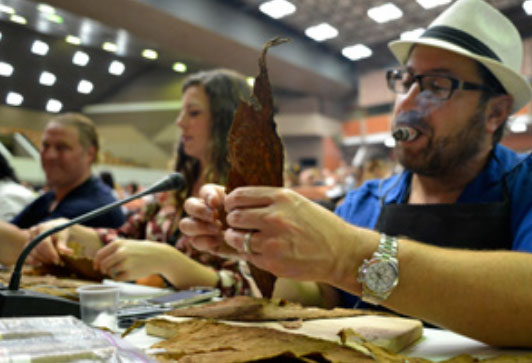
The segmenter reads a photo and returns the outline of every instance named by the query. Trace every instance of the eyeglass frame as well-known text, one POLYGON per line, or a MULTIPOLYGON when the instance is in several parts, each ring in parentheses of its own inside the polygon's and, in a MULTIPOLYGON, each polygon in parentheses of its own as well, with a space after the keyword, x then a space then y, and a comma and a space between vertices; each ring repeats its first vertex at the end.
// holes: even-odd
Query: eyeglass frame
POLYGON ((492 88, 482 84, 461 80, 451 76, 438 74, 413 74, 404 68, 399 67, 397 68, 389 69, 386 73, 386 79, 388 88, 396 94, 406 94, 411 88, 414 83, 418 83, 421 93, 425 90, 422 82, 425 77, 438 77, 446 79, 451 82, 451 87, 449 91, 449 95, 445 98, 435 97, 429 97, 439 100, 449 100, 456 90, 478 90, 486 92, 490 94, 498 94, 492 88), (401 79, 391 77, 399 72, 405 72, 411 75, 413 79, 408 89, 404 92, 399 92, 392 86, 391 81, 394 80, 399 81, 401 79))

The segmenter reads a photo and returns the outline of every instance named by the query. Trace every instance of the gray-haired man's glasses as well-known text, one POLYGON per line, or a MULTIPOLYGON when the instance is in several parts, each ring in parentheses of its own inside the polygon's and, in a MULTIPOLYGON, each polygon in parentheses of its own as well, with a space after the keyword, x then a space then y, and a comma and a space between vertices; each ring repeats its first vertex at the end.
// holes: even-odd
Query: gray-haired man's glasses
POLYGON ((452 95, 454 91, 458 89, 469 90, 481 90, 489 93, 493 93, 492 89, 484 85, 464 81, 449 76, 439 75, 415 75, 405 69, 396 69, 388 70, 386 76, 389 89, 395 93, 400 94, 406 94, 410 90, 412 85, 417 82, 423 95, 428 98, 440 100, 448 100, 452 95))

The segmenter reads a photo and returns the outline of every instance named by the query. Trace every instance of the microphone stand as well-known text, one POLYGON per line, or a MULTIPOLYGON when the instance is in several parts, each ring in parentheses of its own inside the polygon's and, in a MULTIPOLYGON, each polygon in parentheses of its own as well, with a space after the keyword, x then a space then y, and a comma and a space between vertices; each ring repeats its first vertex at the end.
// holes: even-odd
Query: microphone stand
POLYGON ((124 199, 116 201, 57 226, 40 234, 27 244, 19 256, 17 260, 10 280, 8 289, 0 289, 0 316, 3 317, 65 315, 73 315, 80 318, 79 304, 73 301, 32 291, 24 290, 19 290, 22 268, 26 259, 29 254, 42 240, 51 235, 75 224, 81 223, 108 212, 112 209, 134 200, 142 197, 146 195, 173 189, 181 190, 185 184, 183 176, 177 172, 171 174, 147 189, 143 191, 124 199))

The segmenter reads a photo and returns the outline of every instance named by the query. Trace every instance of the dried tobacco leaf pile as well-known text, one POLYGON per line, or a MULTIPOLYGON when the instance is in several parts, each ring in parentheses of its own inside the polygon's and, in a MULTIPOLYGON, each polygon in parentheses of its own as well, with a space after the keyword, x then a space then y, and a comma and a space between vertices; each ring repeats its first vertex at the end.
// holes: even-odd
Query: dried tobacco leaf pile
MULTIPOLYGON (((276 126, 273 116, 274 111, 272 93, 265 61, 267 50, 271 47, 289 41, 283 38, 274 38, 266 43, 259 59, 260 74, 256 77, 253 89, 253 95, 250 102, 240 101, 228 138, 229 160, 231 167, 226 188, 227 194, 238 187, 251 185, 274 186, 283 186, 283 146, 281 140, 276 131, 276 126)), ((264 297, 271 297, 275 280, 273 275, 250 264, 250 271, 264 297)))

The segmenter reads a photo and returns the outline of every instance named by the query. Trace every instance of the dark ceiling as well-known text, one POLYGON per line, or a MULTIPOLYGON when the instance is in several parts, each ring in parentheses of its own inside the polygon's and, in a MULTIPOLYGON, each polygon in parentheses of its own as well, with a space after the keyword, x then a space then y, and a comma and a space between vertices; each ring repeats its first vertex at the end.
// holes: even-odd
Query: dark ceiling
MULTIPOLYGON (((171 66, 174 61, 186 62, 190 71, 208 67, 231 67, 249 75, 256 74, 256 59, 263 42, 276 34, 292 37, 292 44, 272 50, 269 64, 272 80, 278 92, 329 99, 352 99, 356 92, 356 79, 364 72, 389 66, 394 62, 385 44, 403 31, 426 26, 445 6, 426 11, 413 0, 391 0, 404 11, 402 19, 379 25, 366 16, 368 8, 387 2, 384 0, 290 0, 297 8, 296 13, 279 20, 274 20, 259 12, 258 7, 262 0, 49 0, 63 20, 60 24, 50 22, 37 9, 39 2, 27 0, 0 0, 0 5, 10 6, 27 19, 27 26, 10 21, 10 15, 0 11, 0 61, 12 64, 15 69, 12 77, 0 77, 0 103, 4 102, 8 90, 24 94, 23 107, 42 110, 48 98, 60 99, 64 106, 62 110, 80 110, 87 105, 103 103, 135 79, 154 70, 167 70, 172 75, 171 66), (304 35, 304 28, 322 22, 327 22, 339 29, 339 37, 318 44, 304 35), (340 55, 342 47, 360 42, 373 49, 373 56, 355 63, 340 55), (35 38, 46 42, 51 46, 47 56, 39 56, 28 52, 35 38), (72 56, 77 49, 85 51, 92 58, 86 68, 72 65, 72 56), (107 71, 109 63, 117 58, 127 66, 123 76, 112 76, 107 71), (55 86, 43 86, 38 83, 39 75, 44 69, 57 75, 55 86), (88 95, 79 94, 75 88, 82 77, 94 83, 94 91, 88 95), (159 60, 145 60, 139 53, 147 47, 159 51, 159 60), (103 41, 113 41, 119 46, 115 54, 101 50, 103 41), (66 43, 63 38, 69 34, 80 36, 83 45, 77 46, 66 43)), ((521 7, 523 0, 489 0, 511 18, 525 38, 532 35, 531 19, 521 7)))

